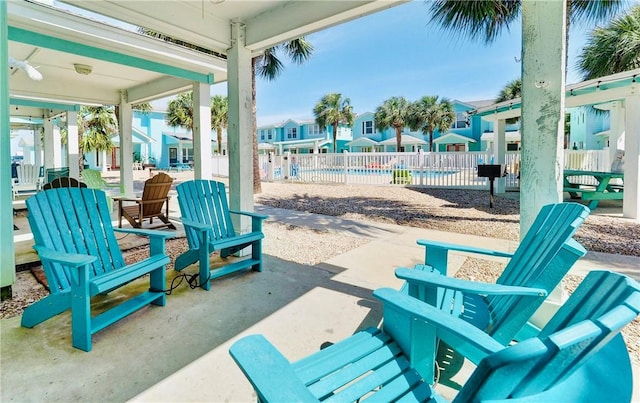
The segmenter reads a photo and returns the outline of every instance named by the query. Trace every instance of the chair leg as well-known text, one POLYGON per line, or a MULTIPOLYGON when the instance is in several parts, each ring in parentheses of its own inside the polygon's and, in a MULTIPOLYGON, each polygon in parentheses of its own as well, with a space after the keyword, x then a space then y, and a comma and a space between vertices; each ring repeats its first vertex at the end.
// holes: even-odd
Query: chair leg
POLYGON ((91 326, 90 298, 89 291, 89 284, 84 277, 88 275, 86 266, 81 272, 78 285, 72 285, 71 312, 72 338, 72 345, 77 348, 87 352, 91 351, 92 346, 91 335, 92 337, 91 326))

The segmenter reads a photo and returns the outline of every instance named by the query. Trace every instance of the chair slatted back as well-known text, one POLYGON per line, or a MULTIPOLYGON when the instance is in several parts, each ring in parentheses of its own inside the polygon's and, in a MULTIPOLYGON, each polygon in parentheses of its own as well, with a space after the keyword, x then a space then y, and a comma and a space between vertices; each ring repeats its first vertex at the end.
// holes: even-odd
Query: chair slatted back
MULTIPOLYGON (((640 314, 640 286, 637 281, 620 274, 606 271, 592 271, 555 315, 539 335, 494 354, 482 360, 455 400, 466 401, 472 396, 476 401, 485 400, 513 398, 540 394, 566 380, 587 365, 593 369, 583 369, 588 377, 594 369, 601 371, 603 367, 607 367, 607 376, 611 376, 630 396, 632 382, 627 348, 619 331, 640 314)), ((553 399, 540 395, 538 401, 557 400, 558 395, 553 399)), ((580 385, 573 383, 573 389, 580 389, 580 385)), ((573 399, 567 395, 563 395, 568 402, 573 399)), ((607 390, 601 392, 606 399, 607 390)), ((570 388, 563 391, 570 394, 570 388)), ((601 397, 592 396, 595 401, 601 397)))
POLYGON ((70 177, 60 177, 62 178, 57 178, 52 181, 47 183, 43 186, 43 190, 46 190, 54 188, 69 187, 73 187, 86 188, 87 186, 85 183, 81 182, 74 178, 70 177))
POLYGON ((145 202, 143 208, 144 217, 155 216, 162 213, 162 209, 172 185, 173 181, 173 178, 165 173, 159 173, 145 181, 143 190, 142 199, 145 202), (147 203, 146 201, 151 201, 153 200, 157 200, 157 202, 153 202, 147 203))
POLYGON ((89 188, 105 190, 105 182, 101 175, 99 171, 92 169, 84 169, 82 172, 82 180, 86 183, 89 188))
POLYGON ((47 168, 46 171, 45 175, 46 179, 46 182, 50 182, 58 178, 64 177, 68 177, 70 173, 70 171, 68 167, 63 167, 61 168, 47 168))
MULTIPOLYGON (((495 283, 499 284, 541 288, 550 293, 561 281, 571 266, 567 265, 560 265, 553 267, 554 260, 566 245, 571 242, 586 253, 582 247, 572 240, 572 236, 587 217, 590 211, 587 207, 577 203, 558 203, 544 206, 501 275, 495 283)), ((515 295, 498 295, 487 297, 493 317, 493 329, 509 329, 508 320, 519 320, 512 313, 528 309, 531 302, 515 295)), ((513 335, 506 335, 504 342, 508 342, 513 335)))
MULTIPOLYGON (((224 183, 210 180, 194 180, 181 183, 176 188, 178 195, 178 200, 182 217, 203 224, 209 224, 211 231, 211 237, 213 241, 234 237, 236 235, 229 211, 226 191, 224 183)), ((200 249, 198 236, 194 230, 190 229, 185 229, 189 245, 191 249, 200 249)))
MULTIPOLYGON (((28 219, 35 241, 35 248, 44 247, 57 252, 88 254, 98 257, 93 264, 92 276, 124 267, 125 262, 115 236, 111 221, 107 200, 103 191, 85 188, 69 188, 55 188, 41 192, 27 199, 28 219)), ((52 294, 70 288, 71 281, 77 281, 77 274, 69 272, 58 263, 48 263, 43 266, 52 294)))
POLYGON ((17 177, 17 183, 20 185, 36 185, 39 180, 39 169, 36 165, 30 164, 23 164, 16 167, 17 177))

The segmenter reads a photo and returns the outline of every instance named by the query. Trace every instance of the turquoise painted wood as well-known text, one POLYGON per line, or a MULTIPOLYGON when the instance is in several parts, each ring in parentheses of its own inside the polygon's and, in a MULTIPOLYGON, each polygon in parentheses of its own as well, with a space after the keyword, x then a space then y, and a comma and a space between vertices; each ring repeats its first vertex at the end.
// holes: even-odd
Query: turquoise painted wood
POLYGON ((165 240, 175 235, 171 232, 131 229, 113 229, 107 200, 103 191, 86 188, 55 188, 38 193, 26 200, 29 223, 34 236, 36 250, 42 262, 50 291, 50 295, 26 308, 22 317, 22 326, 31 328, 67 310, 71 309, 72 335, 72 346, 89 352, 92 347, 91 335, 149 304, 165 306, 166 265, 171 261, 165 250, 165 240), (104 294, 121 287, 134 280, 149 275, 149 288, 100 314, 91 316, 91 298, 99 294, 104 294), (150 238, 150 253, 147 259, 126 265, 114 231, 136 234, 150 238))
POLYGON ((262 222, 268 216, 247 212, 229 210, 225 187, 224 183, 210 180, 192 180, 180 184, 176 187, 182 219, 189 247, 189 250, 177 257, 174 266, 176 270, 180 271, 192 264, 199 262, 199 268, 200 286, 206 290, 210 290, 210 280, 244 269, 251 268, 256 271, 262 271, 262 240, 264 236, 262 229, 262 222), (251 247, 251 257, 230 263, 220 268, 210 269, 209 256, 219 250, 221 258, 225 258, 248 247, 251 247), (244 234, 238 234, 234 228, 231 214, 249 216, 252 220, 251 232, 244 234))
POLYGON ((569 170, 564 170, 563 175, 563 191, 569 193, 572 199, 582 198, 582 200, 590 200, 588 206, 593 211, 598 205, 600 200, 623 200, 624 196, 623 189, 623 185, 614 185, 610 184, 612 179, 624 179, 624 172, 607 172, 591 171, 569 170), (597 185, 586 185, 570 181, 569 177, 579 177, 581 176, 590 176, 596 180, 597 185))
POLYGON ((628 351, 619 331, 640 314, 640 294, 638 283, 620 274, 605 272, 598 272, 589 276, 559 312, 559 326, 507 348, 481 330, 430 305, 393 289, 378 289, 373 294, 383 302, 383 329, 368 329, 291 364, 263 335, 251 335, 236 341, 230 348, 231 355, 253 386, 260 402, 360 401, 366 398, 372 401, 441 402, 447 401, 428 384, 422 371, 434 364, 424 353, 424 334, 435 333, 449 344, 472 347, 484 353, 475 370, 459 391, 454 401, 461 402, 496 400, 549 402, 630 401, 632 380, 628 351), (591 310, 585 315, 576 314, 570 307, 579 306, 585 298, 601 303, 599 311, 591 310), (612 299, 593 289, 595 283, 604 287, 616 283, 617 297, 612 299))
POLYGON ((579 258, 585 255, 587 251, 571 237, 589 214, 589 209, 577 203, 559 203, 544 206, 517 249, 513 254, 478 248, 424 240, 417 243, 426 247, 425 265, 418 265, 413 270, 402 268, 396 270, 396 277, 406 280, 403 291, 452 315, 460 317, 485 331, 502 344, 506 345, 515 338, 524 338, 538 333, 539 329, 527 322, 579 258), (495 284, 487 284, 457 279, 441 275, 447 273, 447 261, 449 251, 454 251, 511 258, 495 284))

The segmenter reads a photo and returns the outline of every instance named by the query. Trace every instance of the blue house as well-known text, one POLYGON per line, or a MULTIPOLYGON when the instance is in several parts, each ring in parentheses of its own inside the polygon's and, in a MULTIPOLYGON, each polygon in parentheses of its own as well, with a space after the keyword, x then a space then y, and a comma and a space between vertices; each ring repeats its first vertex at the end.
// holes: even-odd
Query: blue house
MULTIPOLYGON (((290 119, 281 123, 257 127, 259 148, 262 152, 271 151, 276 151, 279 155, 287 151, 294 153, 324 153, 333 152, 333 126, 327 126, 322 131, 314 119, 298 120, 290 119)), ((348 148, 344 145, 352 139, 351 128, 342 125, 338 127, 337 145, 338 153, 348 148)))
POLYGON ((570 116, 570 131, 567 148, 576 149, 583 149, 598 150, 610 147, 609 138, 611 124, 609 111, 606 111, 589 106, 580 106, 578 107, 570 108, 566 111, 570 116))

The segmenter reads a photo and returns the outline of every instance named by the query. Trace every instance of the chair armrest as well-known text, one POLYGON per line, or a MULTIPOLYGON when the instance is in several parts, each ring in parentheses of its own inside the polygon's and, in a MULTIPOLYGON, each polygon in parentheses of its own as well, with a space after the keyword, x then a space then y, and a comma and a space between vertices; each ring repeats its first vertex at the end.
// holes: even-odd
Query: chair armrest
POLYGON ((43 246, 35 245, 34 248, 42 261, 57 263, 66 266, 76 268, 90 264, 97 260, 97 257, 84 254, 77 254, 58 252, 43 246))
POLYGON ((230 213, 248 216, 250 217, 259 219, 264 220, 269 218, 269 216, 251 212, 241 211, 233 210, 229 210, 230 213))
POLYGON ((104 181, 103 184, 103 186, 108 187, 119 188, 122 186, 118 183, 114 183, 114 184, 104 181))
POLYGON ((251 335, 236 341, 229 349, 230 354, 253 386, 258 396, 258 401, 267 402, 288 402, 319 401, 311 393, 294 371, 289 361, 268 341, 261 335, 251 335))
POLYGON ((128 196, 112 196, 113 200, 120 201, 124 201, 141 202, 142 200, 143 199, 139 198, 128 196))
POLYGON ((169 239, 175 237, 175 231, 168 232, 168 231, 151 230, 147 229, 125 228, 114 228, 114 232, 129 233, 142 236, 146 236, 152 238, 156 238, 169 239))
POLYGON ((197 231, 206 231, 211 229, 211 225, 210 224, 202 223, 184 218, 182 218, 181 221, 184 227, 187 227, 193 229, 197 231))
POLYGON ((434 289, 440 287, 448 289, 460 291, 466 293, 472 293, 482 295, 517 295, 543 297, 547 295, 546 290, 539 288, 534 288, 493 284, 464 280, 441 275, 441 274, 419 270, 404 268, 398 268, 395 272, 397 278, 405 280, 411 285, 416 285, 434 289))
MULTIPOLYGON (((391 288, 382 288, 374 291, 374 296, 382 301, 384 317, 383 322, 384 330, 397 341, 409 338, 415 344, 406 347, 401 344, 402 348, 420 348, 426 335, 417 324, 421 322, 435 331, 435 337, 442 340, 474 363, 478 363, 481 359, 490 354, 503 349, 503 345, 481 330, 469 323, 459 318, 454 317, 434 307, 391 288), (407 334, 405 332, 415 330, 418 334, 407 334)), ((411 352, 405 351, 408 357, 411 352)))
POLYGON ((453 244, 449 243, 420 239, 416 241, 418 245, 424 246, 428 249, 433 248, 443 249, 464 252, 481 254, 490 256, 511 258, 513 255, 513 253, 505 252, 498 251, 470 246, 453 244))

